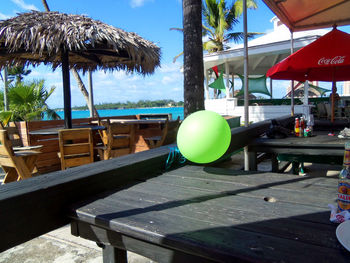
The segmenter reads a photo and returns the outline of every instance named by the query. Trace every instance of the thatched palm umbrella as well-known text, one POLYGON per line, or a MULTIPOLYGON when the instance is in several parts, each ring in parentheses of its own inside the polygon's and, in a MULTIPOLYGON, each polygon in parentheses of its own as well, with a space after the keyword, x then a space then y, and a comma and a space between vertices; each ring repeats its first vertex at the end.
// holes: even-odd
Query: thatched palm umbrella
POLYGON ((108 70, 121 69, 130 72, 136 72, 144 75, 153 73, 155 68, 160 65, 160 49, 155 44, 142 38, 134 33, 130 33, 84 16, 78 15, 71 15, 55 12, 40 12, 35 11, 28 13, 23 13, 13 18, 0 21, 0 68, 10 64, 35 65, 42 63, 52 65, 53 70, 62 65, 65 118, 65 128, 71 128, 71 104, 70 91, 69 68, 86 71, 99 69, 108 70))

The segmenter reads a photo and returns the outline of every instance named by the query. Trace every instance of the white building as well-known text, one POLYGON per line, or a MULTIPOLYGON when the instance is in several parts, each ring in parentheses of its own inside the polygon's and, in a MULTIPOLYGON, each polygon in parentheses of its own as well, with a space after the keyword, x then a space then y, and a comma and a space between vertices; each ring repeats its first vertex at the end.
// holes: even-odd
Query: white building
MULTIPOLYGON (((237 98, 230 98, 229 89, 229 80, 235 77, 237 73, 243 75, 244 60, 243 45, 234 45, 231 49, 211 54, 204 55, 204 66, 206 81, 205 94, 206 98, 205 103, 205 108, 219 113, 225 115, 241 116, 242 121, 244 118, 244 106, 237 106, 237 98), (209 73, 211 68, 218 65, 219 71, 224 71, 226 90, 226 98, 222 99, 215 99, 211 98, 208 85, 213 80, 209 73)), ((291 34, 288 28, 279 22, 278 18, 273 18, 274 30, 270 33, 264 35, 248 42, 248 52, 249 60, 248 67, 249 76, 260 76, 266 74, 267 70, 274 65, 291 54, 291 34)), ((255 122, 277 117, 291 113, 291 106, 249 106, 249 120, 255 122)), ((295 51, 309 44, 321 36, 330 31, 322 29, 318 30, 313 30, 293 33, 294 51, 295 51)), ((297 113, 308 114, 309 110, 309 106, 296 105, 293 112, 297 113)), ((270 80, 270 88, 273 94, 272 82, 270 80)))

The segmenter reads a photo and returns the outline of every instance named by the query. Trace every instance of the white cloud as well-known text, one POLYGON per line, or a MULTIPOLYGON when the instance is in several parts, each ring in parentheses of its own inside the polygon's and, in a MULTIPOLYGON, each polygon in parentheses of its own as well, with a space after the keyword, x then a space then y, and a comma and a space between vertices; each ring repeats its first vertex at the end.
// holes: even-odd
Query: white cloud
POLYGON ((0 20, 3 20, 11 18, 13 16, 2 14, 4 13, 0 13, 0 20))
MULTIPOLYGON (((141 100, 174 99, 175 101, 183 100, 183 74, 180 70, 181 63, 174 64, 168 63, 157 69, 154 74, 143 76, 137 73, 131 74, 121 70, 112 72, 96 71, 92 73, 94 96, 94 100, 95 104, 104 103, 110 103, 131 101, 134 102, 141 100)), ((53 72, 50 67, 43 65, 34 68, 30 67, 32 71, 26 78, 27 80, 34 79, 45 79, 45 85, 48 90, 53 84, 56 88, 54 92, 47 101, 48 105, 52 108, 63 108, 62 75, 61 68, 53 72)), ((78 88, 74 76, 70 75, 72 106, 78 106, 86 104, 85 100, 78 88)), ((83 75, 79 73, 87 89, 88 89, 88 74, 83 75)))
POLYGON ((165 76, 161 79, 163 80, 161 81, 163 85, 165 85, 175 82, 175 80, 169 76, 165 76))
POLYGON ((27 10, 34 10, 39 11, 39 10, 36 6, 32 4, 28 4, 23 1, 25 0, 12 0, 13 4, 14 3, 21 8, 27 10))
POLYGON ((163 64, 158 70, 162 73, 179 72, 181 72, 181 67, 182 65, 180 63, 176 62, 177 63, 173 63, 163 64))
POLYGON ((140 7, 144 5, 146 2, 151 1, 153 2, 153 0, 131 0, 130 4, 132 8, 140 7))

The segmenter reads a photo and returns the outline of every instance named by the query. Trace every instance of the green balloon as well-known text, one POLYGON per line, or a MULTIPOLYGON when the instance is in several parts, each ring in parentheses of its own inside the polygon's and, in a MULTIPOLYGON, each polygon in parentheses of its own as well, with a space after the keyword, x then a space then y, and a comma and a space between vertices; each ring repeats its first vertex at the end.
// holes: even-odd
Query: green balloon
POLYGON ((211 111, 203 110, 202 111, 198 111, 188 116, 182 123, 179 128, 177 136, 177 145, 182 155, 189 160, 196 163, 210 163, 220 158, 226 151, 230 145, 231 137, 231 130, 226 120, 219 114, 211 111))

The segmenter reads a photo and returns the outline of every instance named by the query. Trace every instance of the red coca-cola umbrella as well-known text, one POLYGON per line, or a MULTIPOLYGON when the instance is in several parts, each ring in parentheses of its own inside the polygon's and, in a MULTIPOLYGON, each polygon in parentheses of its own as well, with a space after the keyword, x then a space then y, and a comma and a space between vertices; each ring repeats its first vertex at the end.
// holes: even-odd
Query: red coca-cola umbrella
POLYGON ((335 28, 333 30, 306 46, 291 55, 269 69, 266 75, 272 79, 304 81, 308 80, 312 81, 316 80, 321 81, 332 81, 332 117, 331 121, 333 122, 334 118, 334 95, 336 91, 335 81, 341 81, 350 80, 350 35, 335 28))

